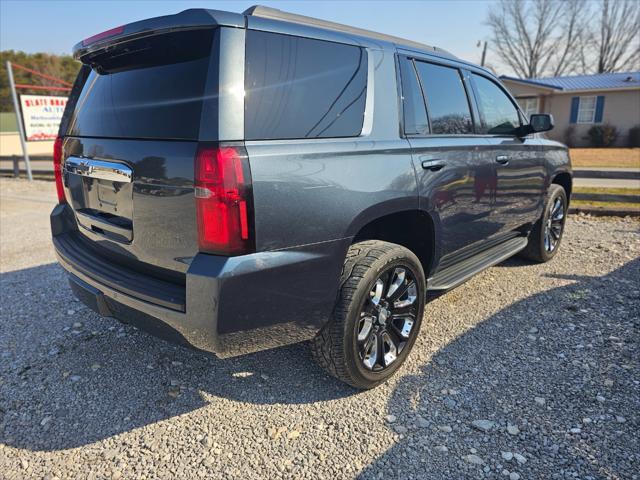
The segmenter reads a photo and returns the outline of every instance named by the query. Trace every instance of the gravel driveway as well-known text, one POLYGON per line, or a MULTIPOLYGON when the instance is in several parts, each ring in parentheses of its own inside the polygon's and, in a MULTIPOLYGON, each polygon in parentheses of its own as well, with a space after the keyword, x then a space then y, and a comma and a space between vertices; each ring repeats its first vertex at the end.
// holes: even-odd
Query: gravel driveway
POLYGON ((570 218, 561 253, 548 265, 530 265, 515 258, 487 271, 457 289, 429 303, 419 339, 407 363, 391 382, 370 392, 357 392, 324 374, 311 360, 305 344, 225 360, 219 360, 171 345, 111 319, 101 318, 74 300, 62 271, 55 263, 49 236, 48 214, 54 202, 53 183, 1 179, 0 222, 1 293, 0 316, 0 478, 327 478, 409 478, 432 479, 480 478, 529 479, 552 478, 640 478, 640 366, 639 355, 640 303, 640 222, 629 219, 597 219, 584 216, 570 218))

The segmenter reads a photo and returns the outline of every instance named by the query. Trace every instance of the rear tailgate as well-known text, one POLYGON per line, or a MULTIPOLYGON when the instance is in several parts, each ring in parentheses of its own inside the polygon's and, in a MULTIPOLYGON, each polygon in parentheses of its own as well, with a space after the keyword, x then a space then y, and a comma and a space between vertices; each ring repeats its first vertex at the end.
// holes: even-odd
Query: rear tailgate
POLYGON ((63 151, 65 196, 74 213, 80 234, 92 242, 98 253, 115 262, 123 262, 134 269, 158 272, 182 282, 191 258, 198 250, 194 192, 194 159, 197 152, 203 104, 207 96, 207 80, 213 58, 216 28, 198 28, 146 36, 93 51, 82 60, 91 63, 84 66, 72 95, 69 110, 65 113, 63 151))
POLYGON ((175 271, 186 272, 190 258, 197 252, 197 235, 195 215, 195 201, 193 193, 193 165, 198 143, 183 141, 126 140, 70 137, 65 140, 64 147, 66 178, 66 199, 74 212, 80 233, 96 243, 104 254, 113 253, 114 260, 128 259, 175 271), (132 170, 131 181, 113 180, 95 168, 103 164, 118 165, 132 170), (83 164, 88 167, 83 171, 83 164))

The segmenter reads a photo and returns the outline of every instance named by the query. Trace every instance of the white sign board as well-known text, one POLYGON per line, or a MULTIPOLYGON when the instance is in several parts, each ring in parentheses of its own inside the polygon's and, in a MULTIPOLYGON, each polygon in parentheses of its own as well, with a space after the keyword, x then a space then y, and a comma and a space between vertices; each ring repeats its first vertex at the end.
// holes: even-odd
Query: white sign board
POLYGON ((21 95, 20 98, 22 115, 25 131, 26 141, 54 140, 58 134, 58 130, 67 101, 67 97, 55 96, 29 95, 21 95))

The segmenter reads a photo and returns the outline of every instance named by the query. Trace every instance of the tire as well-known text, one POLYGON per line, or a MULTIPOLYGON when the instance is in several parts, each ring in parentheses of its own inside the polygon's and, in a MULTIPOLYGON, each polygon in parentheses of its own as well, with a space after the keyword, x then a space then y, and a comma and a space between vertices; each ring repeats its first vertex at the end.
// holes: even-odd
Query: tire
POLYGON ((311 342, 311 350, 316 360, 329 374, 358 389, 372 389, 391 377, 404 362, 415 342, 421 323, 424 310, 426 286, 425 277, 420 261, 411 251, 399 245, 380 241, 364 241, 352 245, 348 250, 341 277, 336 303, 330 320, 311 342), (374 348, 380 355, 375 355, 377 363, 372 362, 374 348), (379 287, 381 281, 385 286, 379 287), (369 336, 364 338, 368 330, 369 336))
POLYGON ((568 203, 566 193, 563 187, 559 185, 553 184, 549 187, 542 216, 536 223, 529 236, 528 243, 525 249, 520 252, 520 256, 533 261, 541 263, 550 261, 557 253, 561 244, 567 213, 568 203), (549 230, 550 239, 556 242, 550 249, 545 240, 547 228, 550 228, 550 220, 552 220, 553 228, 549 230), (562 209, 560 218, 558 218, 555 209, 558 204, 559 201, 562 209))

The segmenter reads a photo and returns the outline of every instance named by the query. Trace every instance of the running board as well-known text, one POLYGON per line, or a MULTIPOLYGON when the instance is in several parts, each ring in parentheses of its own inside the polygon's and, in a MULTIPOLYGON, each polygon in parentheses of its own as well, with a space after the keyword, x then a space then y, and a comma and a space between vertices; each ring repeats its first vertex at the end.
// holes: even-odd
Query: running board
POLYGON ((427 280, 427 287, 428 291, 439 291, 451 289, 459 285, 478 273, 509 258, 526 247, 528 241, 527 237, 519 236, 491 248, 461 262, 453 265, 437 273, 432 277, 427 280))

